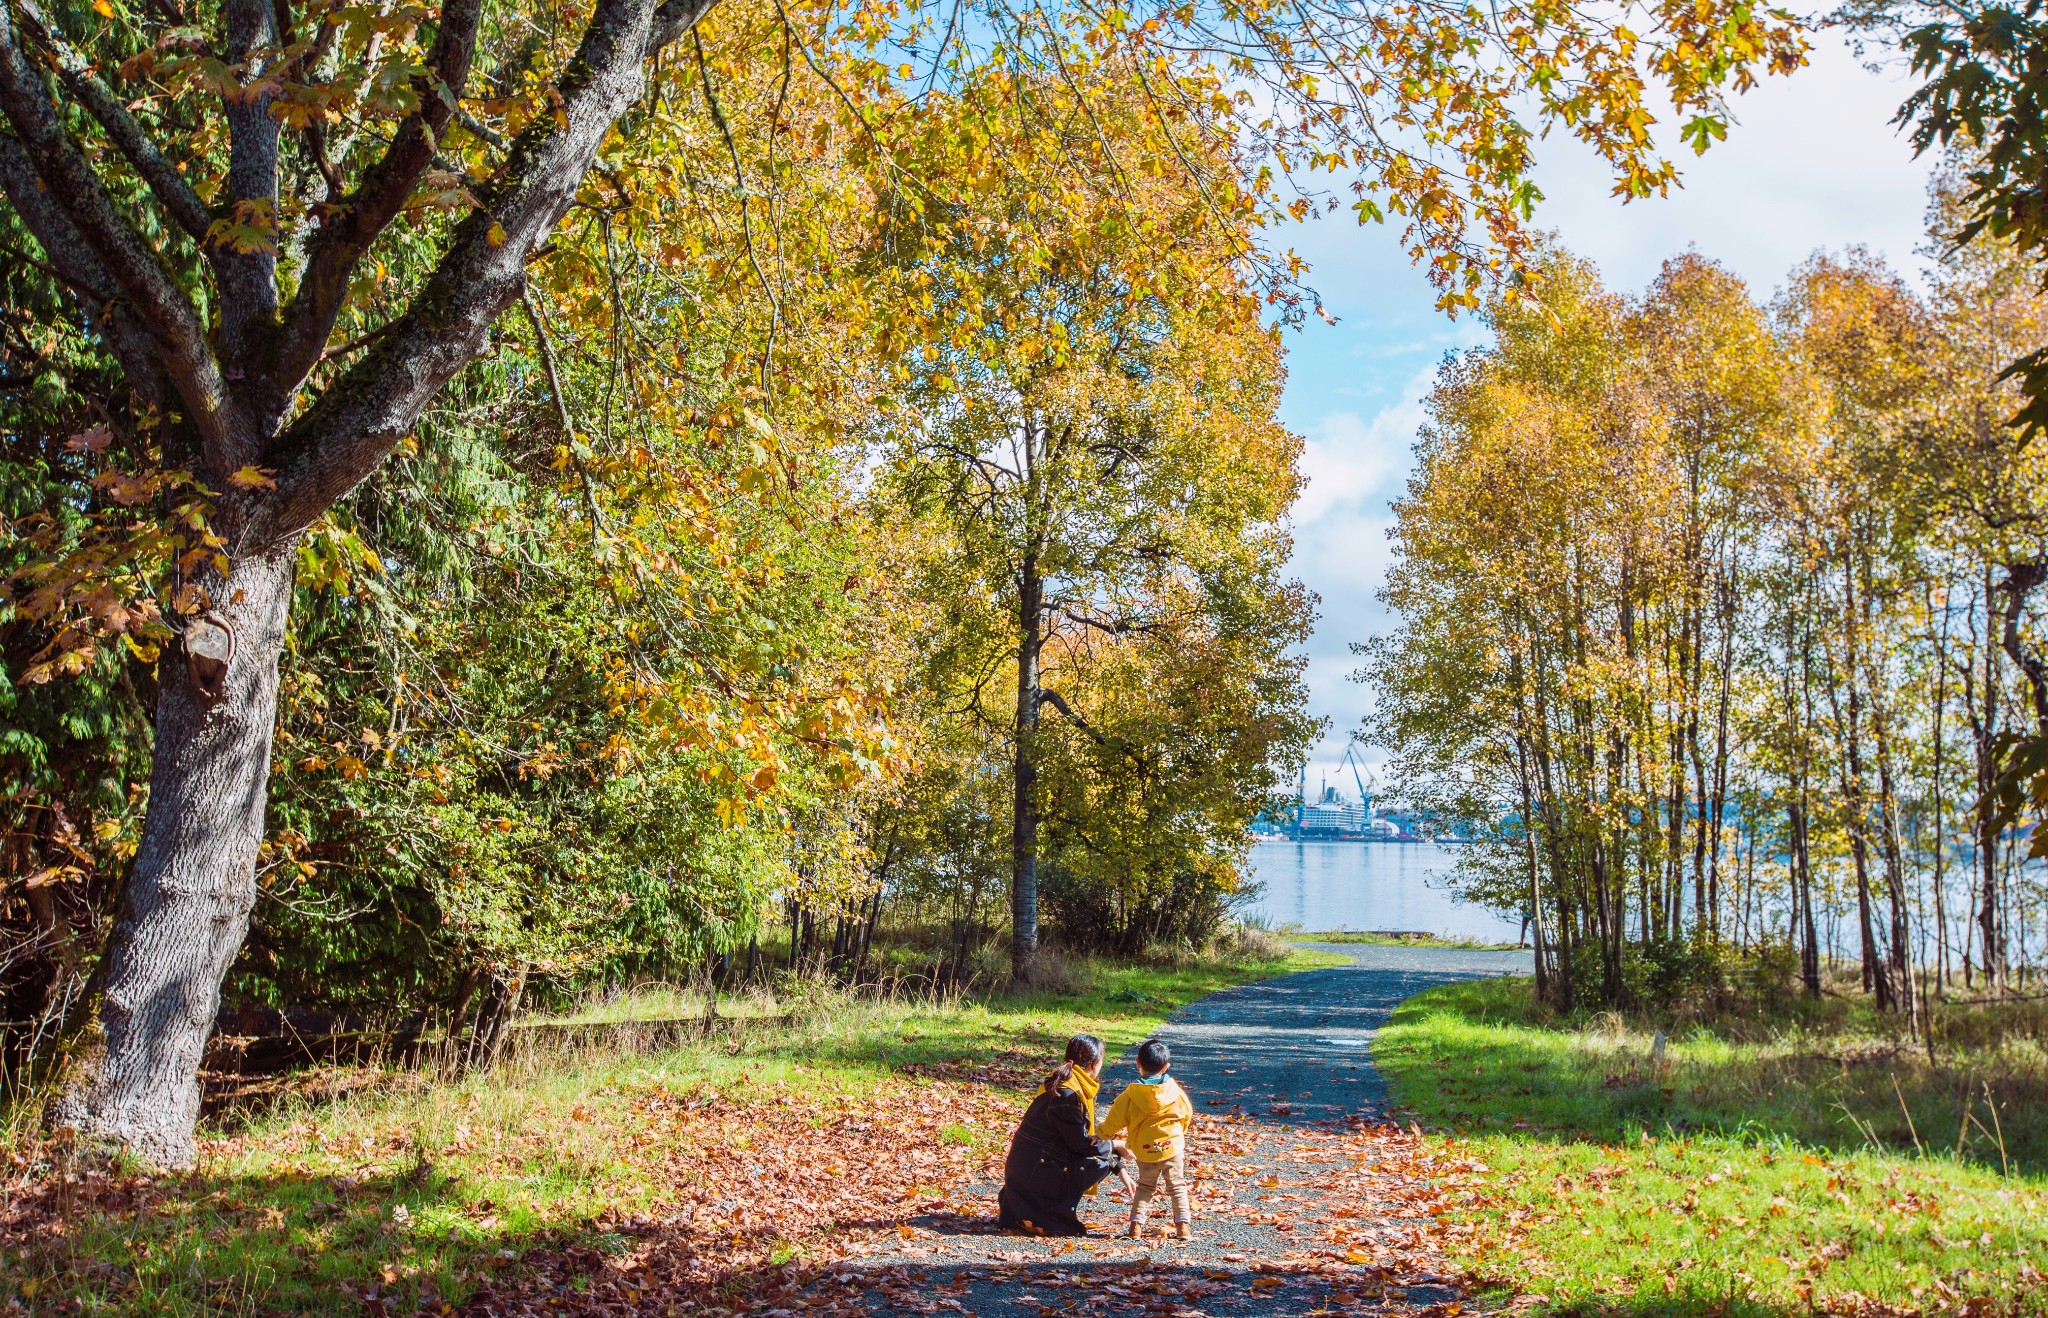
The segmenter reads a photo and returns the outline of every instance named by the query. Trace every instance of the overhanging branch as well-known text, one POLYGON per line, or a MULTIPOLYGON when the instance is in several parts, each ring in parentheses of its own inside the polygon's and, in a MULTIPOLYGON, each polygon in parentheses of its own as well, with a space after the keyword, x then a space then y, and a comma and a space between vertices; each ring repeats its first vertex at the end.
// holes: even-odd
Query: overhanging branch
POLYGON ((59 113, 21 47, 10 8, 0 3, 0 107, 38 181, 132 309, 200 437, 209 473, 220 477, 240 466, 245 439, 198 313, 110 197, 86 157, 65 131, 59 113))
POLYGON ((278 469, 278 488, 249 528, 251 545, 295 537, 372 471, 407 433, 446 380, 481 351, 490 324, 520 297, 527 258, 545 242, 572 200, 612 125, 640 93, 656 8, 651 0, 599 0, 576 51, 560 79, 561 113, 536 120, 514 140, 507 160, 484 192, 481 206, 457 227, 448 251, 393 328, 272 445, 268 464, 278 469))

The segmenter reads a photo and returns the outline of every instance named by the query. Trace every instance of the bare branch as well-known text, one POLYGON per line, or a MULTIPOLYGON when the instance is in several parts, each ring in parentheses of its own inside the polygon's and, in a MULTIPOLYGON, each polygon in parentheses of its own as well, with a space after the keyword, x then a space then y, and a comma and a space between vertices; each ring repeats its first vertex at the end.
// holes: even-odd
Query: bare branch
POLYGON ((197 311, 116 206, 81 151, 65 132, 59 115, 19 43, 10 9, 0 4, 0 106, 38 180, 132 308, 201 439, 208 472, 219 477, 236 468, 246 435, 197 311))
MULTIPOLYGON (((640 93, 654 10, 653 0, 599 0, 575 54, 558 82, 563 98, 558 115, 536 120, 515 139, 508 160, 484 191, 481 207, 457 227, 449 250, 392 329, 273 444, 268 463, 279 469, 278 489, 249 529, 251 543, 286 541, 303 530, 373 470, 408 431, 443 384, 482 350, 490 324, 519 298, 528 256, 544 243, 572 201, 611 126, 640 93)), ((472 14, 476 0, 462 0, 472 14)))
POLYGON ((596 529, 602 533, 605 522, 587 467, 577 449, 577 439, 567 396, 548 333, 530 288, 521 283, 520 301, 535 337, 545 374, 556 404, 557 416, 563 435, 566 451, 578 475, 587 507, 596 529))
POLYGON ((105 129, 111 142, 130 163, 173 220, 194 240, 203 240, 212 220, 210 209, 157 147, 119 98, 93 70, 86 57, 45 18, 33 0, 17 0, 31 37, 48 50, 61 82, 105 129))

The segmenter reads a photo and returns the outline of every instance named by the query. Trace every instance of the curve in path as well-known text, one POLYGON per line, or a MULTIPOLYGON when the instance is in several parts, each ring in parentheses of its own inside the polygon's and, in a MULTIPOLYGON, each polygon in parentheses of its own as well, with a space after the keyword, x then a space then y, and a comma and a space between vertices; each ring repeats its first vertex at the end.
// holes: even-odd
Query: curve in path
MULTIPOLYGON (((965 1313, 993 1318, 1037 1318, 1052 1312, 1197 1316, 1278 1315, 1319 1311, 1413 1313, 1457 1299, 1455 1284, 1434 1272, 1425 1203, 1435 1171, 1419 1141, 1387 1125, 1387 1095, 1370 1057, 1371 1039, 1400 1001, 1434 985, 1531 969, 1527 952, 1316 944, 1306 946, 1348 956, 1351 964, 1242 986, 1207 996, 1175 1014, 1157 1034, 1173 1049, 1175 1071, 1200 1112, 1189 1155, 1197 1190, 1195 1242, 1122 1241, 1125 1207, 1112 1182, 1081 1213, 1097 1235, 1080 1242, 1027 1239, 993 1231, 995 1183, 976 1183, 955 1194, 947 1210, 909 1219, 895 1248, 836 1265, 806 1311, 847 1314, 965 1313)), ((1104 1103, 1137 1074, 1128 1053, 1104 1071, 1104 1103)))
MULTIPOLYGON (((1370 1059, 1371 1041, 1398 1003, 1430 987, 1472 978, 1531 972, 1531 954, 1521 951, 1307 943, 1309 949, 1350 956, 1353 964, 1249 984, 1204 997, 1176 1014, 1157 1034, 1173 1048, 1175 1074, 1209 1111, 1234 1111, 1292 1124, 1385 1113, 1386 1090, 1370 1059)), ((1128 1054, 1104 1075, 1104 1094, 1113 1094, 1137 1074, 1128 1054)))

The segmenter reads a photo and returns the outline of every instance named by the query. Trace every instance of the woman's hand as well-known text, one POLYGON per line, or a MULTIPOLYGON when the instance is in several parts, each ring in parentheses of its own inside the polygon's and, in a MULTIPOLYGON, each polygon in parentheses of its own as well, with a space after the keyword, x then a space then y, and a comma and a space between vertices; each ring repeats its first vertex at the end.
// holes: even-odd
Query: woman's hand
POLYGON ((1133 1196, 1137 1187, 1137 1179, 1128 1162, 1119 1161, 1118 1174, 1124 1190, 1127 1196, 1133 1196))

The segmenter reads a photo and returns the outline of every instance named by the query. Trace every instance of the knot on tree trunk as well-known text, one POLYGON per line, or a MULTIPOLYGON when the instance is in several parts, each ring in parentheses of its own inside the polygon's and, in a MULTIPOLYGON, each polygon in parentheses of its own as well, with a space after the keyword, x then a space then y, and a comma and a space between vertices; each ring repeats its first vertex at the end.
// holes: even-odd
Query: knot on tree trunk
POLYGON ((233 626, 217 613, 209 611, 190 621, 184 632, 182 640, 188 671, 195 688, 208 699, 217 700, 225 693, 228 675, 237 647, 237 635, 233 626))

